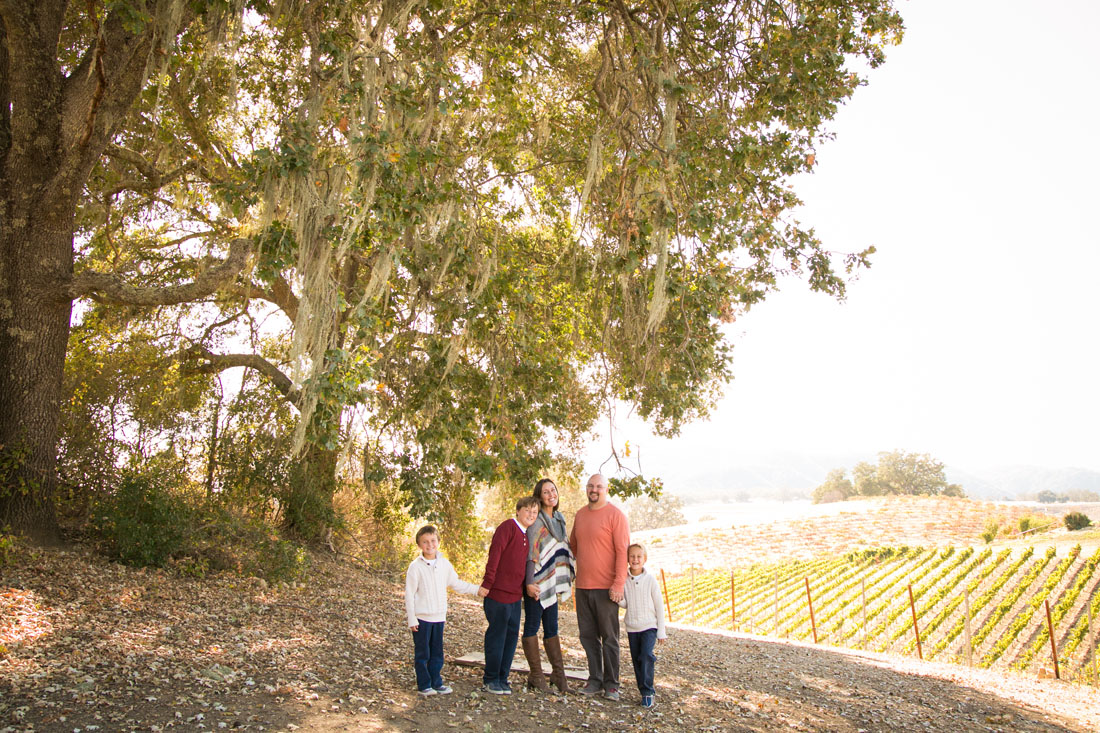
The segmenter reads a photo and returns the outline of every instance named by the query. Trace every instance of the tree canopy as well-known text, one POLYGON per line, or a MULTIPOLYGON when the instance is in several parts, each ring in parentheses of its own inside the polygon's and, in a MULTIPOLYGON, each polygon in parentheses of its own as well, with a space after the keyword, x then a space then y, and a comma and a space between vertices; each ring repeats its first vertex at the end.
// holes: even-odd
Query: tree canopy
POLYGON ((813 503, 822 503, 843 500, 852 496, 913 495, 962 497, 964 493, 960 485, 947 482, 943 463, 926 454, 908 453, 903 451, 879 452, 877 464, 858 462, 853 469, 853 479, 849 481, 843 468, 830 471, 825 482, 813 491, 813 503))
MULTIPOLYGON (((396 483, 416 515, 465 510, 471 483, 527 482, 580 440, 607 403, 625 399, 667 435, 707 412, 732 367, 721 327, 773 291, 782 273, 802 273, 813 289, 842 297, 845 275, 866 262, 867 251, 836 257, 795 219, 790 176, 812 169, 828 121, 901 34, 901 20, 889 0, 595 3, 382 2, 121 0, 85 5, 56 0, 0 0, 0 441, 3 447, 0 523, 48 534, 59 465, 69 482, 81 483, 82 464, 108 443, 139 459, 161 454, 222 492, 243 481, 241 461, 286 489, 278 496, 289 523, 308 534, 331 521, 333 487, 349 471, 368 483, 396 483), (265 442, 302 457, 290 469, 257 447, 265 442), (246 369, 241 390, 225 392, 219 375, 246 369)), ((126 457, 112 449, 99 466, 106 477, 126 457)))

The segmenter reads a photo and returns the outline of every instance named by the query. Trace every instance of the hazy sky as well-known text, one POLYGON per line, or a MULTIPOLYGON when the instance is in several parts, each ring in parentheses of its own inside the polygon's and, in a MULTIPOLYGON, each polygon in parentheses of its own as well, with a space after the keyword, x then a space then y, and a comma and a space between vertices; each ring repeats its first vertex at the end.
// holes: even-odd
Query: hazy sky
MULTIPOLYGON (((675 462, 750 463, 775 450, 827 454, 900 450, 926 452, 961 469, 1008 465, 1072 466, 1100 470, 1100 244, 1096 220, 1100 205, 1100 41, 1100 3, 1095 0, 901 0, 907 35, 833 122, 836 140, 818 149, 816 174, 798 179, 795 186, 807 205, 799 218, 814 228, 830 250, 853 251, 876 245, 873 266, 850 285, 848 300, 840 304, 794 281, 730 328, 736 378, 711 421, 690 426, 672 443, 653 438, 642 424, 618 416, 617 445, 627 439, 642 449, 643 469, 657 474, 675 462)), ((592 446, 590 462, 598 463, 609 451, 604 441, 592 446)))

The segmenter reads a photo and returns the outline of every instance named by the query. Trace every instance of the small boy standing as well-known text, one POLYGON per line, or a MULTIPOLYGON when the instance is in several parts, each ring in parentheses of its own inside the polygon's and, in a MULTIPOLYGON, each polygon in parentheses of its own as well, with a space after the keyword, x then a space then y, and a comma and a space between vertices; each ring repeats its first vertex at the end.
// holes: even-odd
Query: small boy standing
POLYGON ((516 503, 516 518, 506 520, 497 527, 492 538, 482 584, 482 589, 489 589, 484 601, 484 611, 488 624, 484 639, 485 669, 483 679, 485 691, 494 694, 511 694, 508 678, 518 638, 528 550, 526 530, 536 519, 539 509, 539 500, 532 496, 525 496, 516 503))
POLYGON ((630 544, 627 552, 628 574, 624 590, 626 609, 624 621, 637 684, 641 697, 641 705, 646 708, 654 708, 654 669, 656 657, 654 653, 655 642, 663 643, 667 637, 665 624, 663 600, 655 577, 645 571, 646 551, 640 544, 630 544))
POLYGON ((421 550, 421 555, 414 559, 407 570, 405 600, 408 625, 412 632, 414 644, 414 665, 418 691, 421 696, 452 693, 452 688, 443 683, 441 672, 444 663, 443 648, 443 632, 447 609, 447 587, 454 588, 460 592, 485 597, 487 590, 459 579, 453 567, 445 557, 438 553, 439 537, 435 526, 427 525, 416 532, 416 543, 421 550))

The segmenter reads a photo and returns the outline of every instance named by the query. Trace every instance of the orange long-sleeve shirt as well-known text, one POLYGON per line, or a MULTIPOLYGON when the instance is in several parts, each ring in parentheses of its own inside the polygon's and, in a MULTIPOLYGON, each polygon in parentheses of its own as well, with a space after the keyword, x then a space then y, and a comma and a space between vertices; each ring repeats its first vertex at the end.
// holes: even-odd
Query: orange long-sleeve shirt
POLYGON ((629 543, 629 528, 627 519, 623 512, 613 505, 607 504, 601 508, 593 510, 588 506, 583 507, 576 513, 570 537, 570 546, 576 558, 576 587, 582 589, 610 589, 622 593, 627 573, 627 550, 629 543))

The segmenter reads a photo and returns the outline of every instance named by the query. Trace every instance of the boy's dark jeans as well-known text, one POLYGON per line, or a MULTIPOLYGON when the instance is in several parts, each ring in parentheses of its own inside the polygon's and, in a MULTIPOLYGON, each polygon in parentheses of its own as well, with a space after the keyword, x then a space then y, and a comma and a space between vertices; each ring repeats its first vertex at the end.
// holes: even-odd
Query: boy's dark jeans
POLYGON ((506 684, 515 652, 520 628, 521 604, 519 600, 512 603, 502 603, 486 596, 484 600, 484 612, 489 625, 484 636, 485 670, 482 681, 487 685, 491 683, 506 684))
POLYGON ((655 647, 658 630, 654 628, 639 632, 628 632, 628 642, 638 688, 641 696, 651 696, 655 694, 654 685, 655 647))
POLYGON ((439 688, 443 686, 441 671, 444 663, 443 646, 443 638, 444 622, 428 622, 418 619, 418 630, 412 632, 414 643, 414 665, 418 690, 426 690, 432 688, 439 688))

